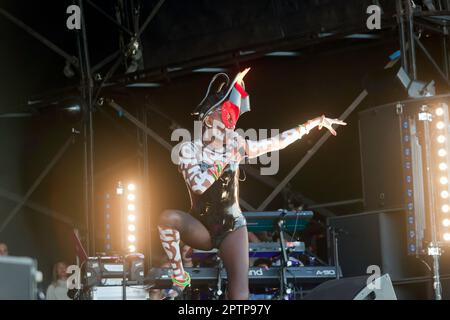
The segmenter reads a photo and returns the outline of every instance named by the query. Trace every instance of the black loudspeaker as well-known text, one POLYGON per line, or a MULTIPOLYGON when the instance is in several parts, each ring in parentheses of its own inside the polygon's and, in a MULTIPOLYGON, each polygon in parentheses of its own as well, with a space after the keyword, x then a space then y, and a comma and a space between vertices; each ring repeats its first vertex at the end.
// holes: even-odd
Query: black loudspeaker
POLYGON ((385 212, 375 212, 338 216, 328 218, 328 225, 338 231, 337 242, 338 240, 338 261, 344 277, 351 277, 364 275, 368 274, 368 267, 373 266, 378 266, 383 274, 388 273, 393 281, 400 280, 411 277, 423 276, 423 264, 417 259, 408 255, 406 248, 406 213, 403 211, 397 211, 385 212))
POLYGON ((30 258, 22 257, 0 257, 0 300, 33 300, 37 299, 37 281, 41 281, 42 275, 37 269, 36 261, 30 258))
POLYGON ((404 207, 402 159, 401 132, 401 121, 396 104, 391 104, 384 106, 377 107, 359 113, 359 127, 361 158, 364 203, 366 210, 379 210, 404 207))
POLYGON ((368 276, 368 266, 379 266, 381 274, 389 274, 394 284, 398 299, 427 299, 429 296, 427 287, 430 283, 415 284, 414 283, 397 285, 409 279, 427 276, 428 272, 424 264, 414 256, 408 255, 406 248, 406 226, 405 221, 406 213, 402 211, 395 211, 385 212, 375 212, 347 215, 328 218, 328 224, 338 232, 337 238, 338 248, 338 261, 344 277, 358 277, 364 275, 368 276), (420 286, 417 290, 412 287, 420 286))
POLYGON ((348 278, 344 278, 337 280, 331 280, 321 284, 315 288, 308 294, 305 296, 304 300, 397 300, 395 292, 390 278, 388 274, 382 276, 375 279, 369 279, 373 281, 368 283, 369 276, 364 276, 348 278))
POLYGON ((421 138, 415 143, 421 146, 413 144, 413 132, 421 137, 423 122, 419 120, 419 114, 423 105, 433 107, 441 103, 450 104, 450 96, 446 95, 402 101, 372 108, 359 113, 359 128, 363 191, 365 210, 370 211, 407 208, 409 204, 409 196, 407 192, 411 185, 408 179, 412 176, 414 188, 420 187, 414 179, 421 179, 424 164, 421 138))

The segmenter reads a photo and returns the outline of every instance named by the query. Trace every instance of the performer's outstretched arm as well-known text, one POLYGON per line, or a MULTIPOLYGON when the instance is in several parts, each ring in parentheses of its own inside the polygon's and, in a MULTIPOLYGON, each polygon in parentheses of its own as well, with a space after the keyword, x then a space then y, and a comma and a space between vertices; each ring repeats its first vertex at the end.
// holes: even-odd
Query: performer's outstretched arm
POLYGON ((282 149, 294 142, 300 139, 311 130, 316 127, 322 128, 323 127, 327 128, 333 135, 337 135, 335 131, 332 127, 333 124, 346 125, 346 123, 337 119, 330 119, 322 116, 311 120, 295 128, 285 131, 277 136, 256 141, 248 140, 245 141, 245 152, 248 158, 254 158, 269 152, 277 151, 282 149))

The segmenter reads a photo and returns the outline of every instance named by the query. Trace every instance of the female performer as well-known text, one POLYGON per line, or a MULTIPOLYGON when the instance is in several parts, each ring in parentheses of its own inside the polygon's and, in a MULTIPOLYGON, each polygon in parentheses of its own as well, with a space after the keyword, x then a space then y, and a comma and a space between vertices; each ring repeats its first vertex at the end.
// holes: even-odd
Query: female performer
POLYGON ((173 286, 167 292, 169 299, 178 296, 190 283, 190 276, 183 268, 179 245, 180 239, 193 248, 204 250, 218 249, 227 273, 227 299, 247 300, 249 295, 248 280, 249 257, 248 252, 248 237, 245 218, 239 206, 239 164, 242 160, 254 158, 266 153, 280 150, 300 139, 316 127, 328 129, 332 134, 337 135, 331 125, 346 125, 342 121, 321 116, 271 138, 255 141, 245 139, 234 131, 237 120, 245 112, 249 111, 249 99, 243 79, 249 69, 247 69, 237 75, 232 82, 225 73, 216 74, 211 81, 205 97, 192 114, 202 122, 203 133, 202 138, 182 143, 180 147, 179 169, 187 185, 191 200, 191 211, 187 213, 177 210, 165 210, 161 216, 158 227, 163 247, 169 258, 173 272, 172 276, 173 286), (213 86, 216 81, 219 85, 213 91, 213 86))

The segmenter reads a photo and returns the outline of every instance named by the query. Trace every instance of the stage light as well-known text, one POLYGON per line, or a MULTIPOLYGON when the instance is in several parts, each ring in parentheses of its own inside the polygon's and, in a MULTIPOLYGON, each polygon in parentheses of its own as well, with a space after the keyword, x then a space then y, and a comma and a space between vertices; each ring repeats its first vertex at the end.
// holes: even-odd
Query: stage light
POLYGON ((441 181, 439 182, 443 185, 446 185, 448 182, 448 178, 444 176, 442 176, 439 181, 441 181))
POLYGON ((128 184, 128 190, 130 191, 134 191, 136 188, 137 187, 133 184, 132 183, 128 184))
POLYGON ((128 237, 128 241, 131 242, 135 242, 136 241, 136 237, 133 235, 129 235, 128 237))
POLYGON ((438 116, 442 116, 444 113, 444 109, 440 107, 435 110, 435 114, 438 116))
POLYGON ((441 148, 440 150, 439 148, 438 155, 441 157, 445 157, 447 155, 447 151, 446 150, 441 148))
POLYGON ((201 73, 216 73, 225 72, 228 70, 224 68, 212 68, 214 67, 205 68, 207 67, 203 68, 194 69, 192 72, 201 73))
POLYGON ((398 70, 397 76, 398 78, 406 90, 407 90, 408 94, 411 98, 417 98, 433 96, 435 95, 435 84, 433 80, 427 83, 422 81, 414 80, 411 79, 405 69, 402 67, 398 70))
POLYGON ((449 197, 449 192, 446 190, 442 190, 440 194, 441 198, 446 199, 449 197))
POLYGON ((443 171, 447 170, 448 167, 446 163, 442 162, 439 164, 439 168, 442 172, 443 171))
POLYGON ((128 224, 128 229, 130 232, 134 232, 136 229, 135 225, 131 224, 129 226, 128 224))
POLYGON ((134 201, 136 198, 137 197, 133 194, 128 194, 127 199, 130 201, 134 201))
POLYGON ((128 219, 130 222, 134 222, 136 220, 136 216, 134 214, 130 214, 129 216, 128 214, 128 219))
POLYGON ((130 211, 135 211, 136 208, 134 204, 128 204, 127 208, 129 212, 130 211))
POLYGON ((450 233, 446 232, 448 233, 444 233, 443 236, 444 241, 450 241, 450 233))
POLYGON ((446 204, 444 205, 443 205, 441 209, 443 211, 441 212, 448 213, 450 210, 450 206, 446 204))
POLYGON ((266 56, 273 57, 295 57, 300 55, 300 53, 299 52, 291 51, 274 51, 276 52, 267 53, 266 56))
POLYGON ((156 88, 161 86, 161 84, 157 83, 153 83, 150 82, 146 83, 135 83, 126 85, 126 87, 133 88, 156 88))
POLYGON ((128 247, 130 253, 131 252, 135 252, 136 251, 136 247, 133 245, 131 245, 128 247))
POLYGON ((445 123, 443 121, 439 121, 438 123, 437 121, 436 128, 440 130, 441 130, 445 128, 445 123))
POLYGON ((71 105, 65 108, 64 109, 70 112, 78 112, 82 109, 81 108, 80 106, 75 104, 76 105, 71 105))
POLYGON ((444 219, 442 222, 443 226, 446 227, 450 227, 450 219, 444 219))
POLYGON ((446 139, 444 135, 439 135, 437 138, 437 142, 442 144, 443 143, 447 140, 446 139))
POLYGON ((116 189, 116 194, 118 195, 122 195, 124 192, 124 190, 120 182, 119 183, 116 189))

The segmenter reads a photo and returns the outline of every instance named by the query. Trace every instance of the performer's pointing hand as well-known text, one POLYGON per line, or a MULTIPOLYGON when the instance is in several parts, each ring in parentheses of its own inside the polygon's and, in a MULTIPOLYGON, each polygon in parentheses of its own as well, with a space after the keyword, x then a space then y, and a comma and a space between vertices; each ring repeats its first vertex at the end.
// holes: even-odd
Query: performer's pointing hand
POLYGON ((328 118, 323 115, 322 116, 320 119, 319 126, 318 124, 319 130, 321 130, 323 126, 324 127, 328 129, 332 135, 333 134, 335 136, 337 135, 336 131, 333 129, 332 125, 336 124, 337 125, 346 125, 346 123, 338 119, 332 119, 328 118))

